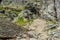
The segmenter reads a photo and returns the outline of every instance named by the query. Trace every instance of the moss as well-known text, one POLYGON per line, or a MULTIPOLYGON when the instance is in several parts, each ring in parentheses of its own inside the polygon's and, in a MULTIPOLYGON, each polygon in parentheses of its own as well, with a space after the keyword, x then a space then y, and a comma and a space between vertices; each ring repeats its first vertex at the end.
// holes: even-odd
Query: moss
POLYGON ((27 20, 23 20, 25 19, 23 17, 19 17, 17 21, 15 23, 19 25, 25 25, 25 24, 33 21, 33 19, 29 20, 31 19, 27 20))
POLYGON ((0 9, 3 9, 2 5, 1 7, 0 5, 0 9))
POLYGON ((0 5, 0 10, 2 8, 0 5))
POLYGON ((26 23, 27 22, 25 22, 23 17, 19 17, 17 21, 16 20, 16 24, 23 25, 26 23))

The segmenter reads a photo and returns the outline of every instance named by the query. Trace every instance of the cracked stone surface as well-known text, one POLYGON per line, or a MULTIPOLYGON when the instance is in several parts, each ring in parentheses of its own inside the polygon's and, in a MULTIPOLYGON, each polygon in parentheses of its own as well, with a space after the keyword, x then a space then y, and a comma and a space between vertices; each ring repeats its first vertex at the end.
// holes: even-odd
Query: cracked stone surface
POLYGON ((20 34, 22 34, 27 31, 25 31, 25 28, 22 28, 21 26, 15 24, 2 18, 2 19, 0 18, 0 37, 16 37, 19 36, 20 34), (24 31, 24 32, 23 31, 24 31), (23 33, 22 32, 23 32, 23 33))
MULTIPOLYGON (((0 2, 1 3, 1 5, 7 6, 6 5, 13 4, 13 5, 25 5, 26 3, 25 3, 26 1, 29 1, 27 3, 30 3, 30 5, 27 5, 27 7, 29 6, 30 8, 28 8, 21 11, 20 11, 23 12, 23 14, 22 13, 17 15, 17 16, 15 14, 11 14, 11 16, 10 16, 10 14, 9 14, 9 17, 13 17, 13 19, 15 19, 13 16, 15 15, 16 18, 19 16, 19 17, 22 16, 24 18, 26 17, 26 18, 30 18, 31 19, 32 16, 33 18, 37 18, 33 20, 33 22, 27 24, 28 24, 22 27, 25 27, 25 28, 21 28, 20 26, 16 25, 17 24, 11 23, 12 22, 3 18, 0 18, 0 35, 1 37, 11 37, 12 36, 12 37, 15 37, 15 36, 20 36, 20 34, 23 34, 21 38, 17 38, 17 40, 29 40, 30 39, 30 40, 60 40, 60 36, 59 35, 60 35, 60 0, 34 0, 34 2, 32 0, 19 0, 19 2, 16 0, 13 1, 12 0, 7 0, 7 1, 4 0, 4 1, 0 2), (26 11, 28 11, 27 14, 25 14, 26 13, 26 11), (35 7, 35 9, 31 7, 35 7), (27 29, 29 30, 27 31, 27 29), (25 34, 23 34, 25 32, 25 34), (26 27, 26 30, 25 30, 26 27), (32 9, 34 9, 32 10, 32 9), (27 10, 25 11, 25 10, 27 10), (36 10, 34 11, 34 10, 36 10), (31 14, 31 13, 33 13, 31 14), (35 14, 35 13, 37 13, 35 14), (25 2, 24 1, 25 1, 25 2), (21 2, 22 2, 22 3, 21 2), (20 3, 21 3, 21 4, 20 3), (25 11, 25 12, 24 12, 25 11), (28 13, 29 13, 29 14, 28 13), (26 31, 27 31, 27 32, 26 31)), ((8 13, 7 13, 8 14, 8 13)), ((8 18, 7 18, 8 19, 8 18)))

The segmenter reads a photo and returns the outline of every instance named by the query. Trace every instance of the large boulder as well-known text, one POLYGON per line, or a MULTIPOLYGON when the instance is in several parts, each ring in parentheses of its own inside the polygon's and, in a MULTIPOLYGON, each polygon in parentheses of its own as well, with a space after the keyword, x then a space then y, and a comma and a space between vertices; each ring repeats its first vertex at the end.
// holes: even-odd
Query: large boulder
POLYGON ((5 37, 17 37, 26 32, 27 30, 24 28, 15 24, 11 22, 6 20, 7 19, 0 18, 0 37, 4 38, 5 37))

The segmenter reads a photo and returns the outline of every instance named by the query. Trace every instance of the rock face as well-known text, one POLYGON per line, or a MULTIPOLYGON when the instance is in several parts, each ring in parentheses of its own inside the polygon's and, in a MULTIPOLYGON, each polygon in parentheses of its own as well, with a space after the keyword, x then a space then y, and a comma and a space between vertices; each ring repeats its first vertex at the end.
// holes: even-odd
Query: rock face
POLYGON ((60 0, 55 0, 55 4, 56 8, 57 16, 58 21, 60 21, 60 13, 59 15, 60 11, 59 12, 60 8, 60 0))
POLYGON ((15 37, 19 36, 19 35, 24 33, 25 31, 26 33, 25 29, 20 26, 17 25, 12 23, 11 22, 6 20, 2 18, 0 18, 0 37, 15 37), (24 31, 24 32, 23 33, 23 31, 24 31))
POLYGON ((2 5, 7 5, 12 4, 15 5, 13 4, 17 5, 21 5, 25 4, 25 1, 27 0, 3 0, 2 3, 2 5))
POLYGON ((44 0, 46 1, 43 0, 43 4, 45 5, 42 6, 43 14, 42 14, 45 18, 49 18, 53 20, 59 20, 60 19, 59 17, 60 13, 59 15, 60 10, 59 12, 60 8, 58 7, 60 7, 59 3, 60 5, 59 1, 60 2, 59 0, 44 0), (45 17, 46 14, 47 17, 45 17), (48 15, 49 15, 49 16, 48 17, 48 15))
MULTIPOLYGON (((36 40, 37 39, 40 40, 41 39, 41 40, 60 40, 60 0, 2 0, 0 3, 1 3, 2 6, 6 6, 6 5, 11 6, 12 5, 13 7, 18 5, 19 6, 19 5, 24 5, 24 9, 17 15, 15 13, 8 12, 6 13, 4 12, 4 10, 0 10, 0 13, 2 13, 8 16, 9 18, 11 18, 12 20, 15 19, 15 16, 18 19, 18 17, 23 17, 24 19, 37 19, 37 20, 33 20, 33 22, 31 24, 28 25, 29 32, 27 33, 29 36, 30 37, 30 40, 36 40), (47 23, 48 21, 51 21, 49 23, 47 23), (47 29, 45 30, 45 28, 47 29), (40 18, 38 19, 38 18, 40 18), (41 20, 41 19, 43 19, 41 20), (43 39, 43 38, 45 38, 43 39), (44 20, 43 20, 44 19, 44 20), (47 21, 47 22, 46 21, 47 21), (49 24, 50 23, 50 24, 49 24)), ((11 37, 12 36, 15 37, 17 34, 19 37, 20 33, 22 34, 23 33, 23 31, 25 32, 25 30, 23 30, 24 28, 22 29, 20 26, 18 26, 8 21, 9 21, 3 18, 0 19, 0 34, 2 34, 0 35, 1 36, 3 37, 4 36, 4 37, 11 37), (20 32, 20 31, 22 31, 20 32)), ((26 40, 23 38, 21 40, 26 40)), ((12 11, 15 12, 15 11, 12 11)), ((17 7, 18 8, 18 7, 17 7)), ((26 26, 27 27, 27 26, 26 26)))
POLYGON ((41 14, 42 17, 46 19, 55 20, 56 20, 56 16, 55 7, 54 9, 55 5, 54 0, 43 0, 43 4, 42 9, 43 14, 41 14))
POLYGON ((18 16, 16 13, 6 12, 7 13, 3 13, 10 18, 11 20, 15 20, 13 19, 18 16))

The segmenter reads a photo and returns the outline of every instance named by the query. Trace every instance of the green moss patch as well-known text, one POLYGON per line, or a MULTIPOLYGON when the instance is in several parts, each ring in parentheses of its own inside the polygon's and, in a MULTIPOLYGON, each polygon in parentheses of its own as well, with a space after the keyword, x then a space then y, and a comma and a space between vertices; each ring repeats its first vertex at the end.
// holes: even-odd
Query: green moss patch
POLYGON ((19 17, 17 21, 15 23, 19 25, 25 25, 25 24, 33 21, 33 19, 29 20, 25 20, 23 17, 19 17))

